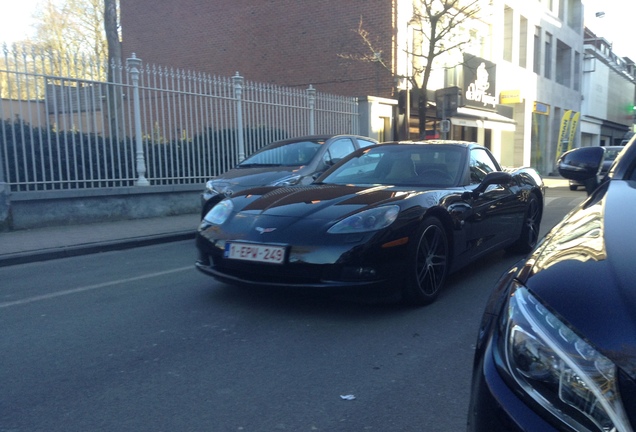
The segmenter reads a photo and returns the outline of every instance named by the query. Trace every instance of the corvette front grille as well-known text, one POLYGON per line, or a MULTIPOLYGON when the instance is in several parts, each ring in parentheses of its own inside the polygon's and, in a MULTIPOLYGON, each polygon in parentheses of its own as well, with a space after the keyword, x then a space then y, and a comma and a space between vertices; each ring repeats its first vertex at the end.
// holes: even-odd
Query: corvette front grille
POLYGON ((313 284, 320 283, 323 277, 322 266, 297 264, 290 266, 282 266, 270 264, 265 264, 217 258, 213 260, 215 270, 230 276, 237 277, 246 281, 287 284, 313 284))

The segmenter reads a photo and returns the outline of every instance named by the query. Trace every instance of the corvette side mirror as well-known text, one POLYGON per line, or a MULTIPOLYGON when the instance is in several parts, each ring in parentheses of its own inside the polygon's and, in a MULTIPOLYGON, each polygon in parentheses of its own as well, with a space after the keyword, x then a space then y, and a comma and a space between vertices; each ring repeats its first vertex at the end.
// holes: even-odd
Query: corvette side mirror
POLYGON ((511 182, 512 178, 511 174, 505 172, 499 171, 495 171, 487 174, 479 185, 471 192, 467 192, 463 194, 462 198, 466 199, 469 198, 477 198, 480 194, 484 193, 489 186, 495 184, 507 184, 511 182))

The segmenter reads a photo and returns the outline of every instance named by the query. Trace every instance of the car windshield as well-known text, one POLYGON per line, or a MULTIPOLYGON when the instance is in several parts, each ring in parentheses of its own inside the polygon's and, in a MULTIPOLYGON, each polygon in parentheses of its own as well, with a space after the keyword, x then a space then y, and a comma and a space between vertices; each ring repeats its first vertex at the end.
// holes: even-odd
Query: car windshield
POLYGON ((304 140, 288 143, 272 145, 261 150, 247 158, 238 165, 240 167, 265 166, 300 166, 309 164, 317 153, 320 147, 324 144, 324 140, 304 140))
POLYGON ((431 187, 436 186, 452 186, 456 185, 461 172, 460 165, 462 161, 463 148, 450 145, 419 145, 403 144, 369 148, 363 152, 357 153, 323 179, 321 183, 333 184, 378 185, 417 186, 431 187))

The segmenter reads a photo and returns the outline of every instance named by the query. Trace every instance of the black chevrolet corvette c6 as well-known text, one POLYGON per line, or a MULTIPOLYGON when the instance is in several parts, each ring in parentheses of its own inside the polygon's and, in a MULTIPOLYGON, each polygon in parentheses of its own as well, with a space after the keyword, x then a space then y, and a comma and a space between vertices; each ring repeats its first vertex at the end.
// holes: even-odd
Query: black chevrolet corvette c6
POLYGON ((199 256, 196 266, 201 271, 229 284, 351 290, 373 293, 394 292, 413 304, 428 304, 436 298, 448 274, 487 253, 503 248, 529 252, 537 242, 543 207, 543 181, 532 168, 503 171, 488 149, 474 143, 447 141, 426 141, 419 143, 387 143, 358 150, 331 168, 310 185, 302 187, 264 187, 248 189, 222 201, 206 214, 198 230, 196 240, 199 256))

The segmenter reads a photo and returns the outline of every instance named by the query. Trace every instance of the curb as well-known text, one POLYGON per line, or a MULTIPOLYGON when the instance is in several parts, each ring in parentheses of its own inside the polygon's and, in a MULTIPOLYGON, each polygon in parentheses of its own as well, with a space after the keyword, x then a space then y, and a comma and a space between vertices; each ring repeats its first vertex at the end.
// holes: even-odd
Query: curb
POLYGON ((188 240, 194 240, 196 232, 190 230, 180 232, 124 239, 113 240, 52 248, 35 251, 29 251, 12 254, 5 256, 0 256, 0 267, 51 260, 57 259, 117 250, 122 250, 164 243, 188 240))

